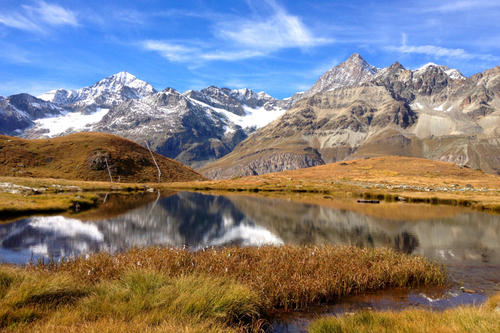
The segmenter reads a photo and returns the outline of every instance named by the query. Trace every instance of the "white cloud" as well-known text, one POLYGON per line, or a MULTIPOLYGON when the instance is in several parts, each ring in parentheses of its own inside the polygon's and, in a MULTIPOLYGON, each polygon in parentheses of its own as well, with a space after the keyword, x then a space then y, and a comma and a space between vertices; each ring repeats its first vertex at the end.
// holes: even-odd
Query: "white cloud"
POLYGON ((265 55, 263 52, 255 50, 242 50, 240 51, 217 51, 205 53, 200 55, 200 58, 207 60, 220 60, 231 61, 240 60, 257 57, 265 55))
POLYGON ((258 18, 253 20, 249 19, 237 19, 216 15, 210 15, 217 18, 214 28, 214 40, 210 43, 184 43, 156 40, 145 40, 140 45, 146 50, 155 51, 170 61, 175 62, 188 62, 201 63, 209 61, 234 61, 265 56, 282 48, 297 48, 306 49, 332 43, 332 39, 317 36, 296 16, 290 15, 281 7, 269 0, 268 2, 273 14, 266 19, 258 18))
POLYGON ((154 40, 148 40, 141 43, 143 48, 147 50, 156 51, 162 56, 173 62, 186 62, 192 60, 199 51, 199 49, 191 47, 187 47, 182 45, 162 41, 154 40))
POLYGON ((141 43, 141 45, 144 49, 157 52, 162 56, 172 62, 181 62, 198 63, 206 61, 213 61, 217 60, 230 61, 240 60, 265 55, 261 52, 252 50, 237 50, 233 51, 215 50, 208 49, 200 46, 188 46, 176 43, 156 40, 148 40, 141 43))
POLYGON ((302 22, 298 17, 286 13, 284 9, 274 4, 273 5, 275 12, 270 18, 264 20, 260 19, 252 20, 238 20, 219 23, 218 28, 218 34, 222 37, 249 48, 260 50, 275 50, 283 48, 307 48, 332 43, 332 39, 315 36, 302 22))
POLYGON ((41 20, 51 25, 64 25, 77 26, 78 24, 76 16, 72 11, 64 8, 57 5, 49 4, 43 1, 40 1, 38 7, 24 6, 28 11, 32 11, 36 15, 40 15, 41 20))
POLYGON ((447 48, 439 46, 431 45, 407 45, 407 36, 404 32, 402 35, 402 46, 389 46, 384 48, 390 51, 394 51, 407 54, 422 54, 438 58, 445 57, 451 58, 470 59, 477 59, 489 61, 495 61, 500 58, 489 54, 476 54, 468 52, 461 48, 447 48))
POLYGON ((442 4, 438 6, 434 7, 429 7, 424 11, 437 12, 444 12, 461 11, 473 9, 488 8, 492 8, 496 7, 500 8, 500 2, 497 0, 464 0, 462 1, 454 1, 442 4))
POLYGON ((36 6, 24 5, 20 7, 24 10, 8 14, 0 14, 0 24, 13 28, 33 32, 46 32, 46 26, 63 26, 61 25, 78 26, 78 21, 76 15, 73 11, 54 4, 50 4, 43 1, 39 1, 36 6))

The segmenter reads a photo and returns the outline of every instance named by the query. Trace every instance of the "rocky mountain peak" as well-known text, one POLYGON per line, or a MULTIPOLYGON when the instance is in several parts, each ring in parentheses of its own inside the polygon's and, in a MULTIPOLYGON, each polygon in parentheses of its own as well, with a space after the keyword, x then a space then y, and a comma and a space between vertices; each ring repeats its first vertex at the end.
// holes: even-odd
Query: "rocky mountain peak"
POLYGON ((443 65, 438 65, 434 63, 430 62, 420 67, 420 68, 414 71, 414 76, 418 76, 423 75, 426 73, 439 73, 439 74, 443 73, 451 79, 454 80, 463 80, 466 78, 465 77, 461 72, 456 69, 443 65))
POLYGON ((314 84, 312 88, 304 93, 303 97, 311 96, 317 93, 333 90, 339 88, 357 85, 368 81, 377 73, 378 69, 370 64, 357 53, 354 53, 345 61, 336 66, 327 72, 314 84))
POLYGON ((131 99, 137 99, 154 94, 157 91, 148 83, 127 72, 123 71, 112 75, 97 82, 94 85, 75 90, 58 89, 50 91, 39 96, 39 98, 62 106, 67 106, 77 110, 94 110, 98 108, 106 108, 131 99))
POLYGON ((389 69, 394 70, 405 70, 404 66, 400 63, 396 61, 397 62, 394 62, 390 67, 389 65, 389 69))
POLYGON ((137 77, 125 71, 122 71, 111 76, 108 78, 119 82, 125 85, 129 84, 138 79, 137 78, 137 77))

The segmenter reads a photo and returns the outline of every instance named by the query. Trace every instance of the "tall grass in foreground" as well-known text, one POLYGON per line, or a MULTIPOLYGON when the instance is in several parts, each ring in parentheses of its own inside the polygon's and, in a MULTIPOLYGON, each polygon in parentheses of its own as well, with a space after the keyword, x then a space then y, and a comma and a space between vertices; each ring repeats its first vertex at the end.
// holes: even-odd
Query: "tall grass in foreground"
POLYGON ((193 252, 185 250, 161 248, 134 249, 122 254, 112 255, 101 253, 86 259, 82 258, 56 265, 39 266, 33 269, 68 273, 83 281, 92 282, 116 278, 126 270, 137 268, 152 270, 174 277, 192 274, 201 274, 232 279, 247 286, 259 294, 268 309, 279 308, 298 308, 317 303, 336 300, 343 296, 373 290, 378 290, 391 287, 413 287, 423 285, 443 285, 446 281, 442 267, 421 257, 402 254, 389 249, 365 249, 349 246, 299 247, 291 246, 275 247, 224 248, 193 252))
POLYGON ((248 330, 257 331, 263 327, 266 318, 278 309, 299 308, 315 303, 335 300, 345 295, 390 287, 408 287, 422 285, 440 285, 445 283, 445 275, 441 267, 422 258, 403 254, 387 249, 362 249, 354 247, 286 247, 277 247, 211 249, 194 253, 184 250, 160 248, 136 249, 117 255, 99 254, 66 262, 24 267, 0 266, 0 329, 48 331, 129 331, 218 332, 248 330))
POLYGON ((496 332, 500 332, 500 312, 497 307, 500 307, 500 294, 489 299, 487 303, 481 306, 464 306, 439 312, 417 309, 411 309, 398 312, 385 311, 381 312, 373 312, 363 311, 350 315, 345 315, 338 317, 330 317, 318 319, 312 323, 309 329, 310 333, 357 332, 415 332, 419 333, 472 332, 482 332, 487 333, 496 332))

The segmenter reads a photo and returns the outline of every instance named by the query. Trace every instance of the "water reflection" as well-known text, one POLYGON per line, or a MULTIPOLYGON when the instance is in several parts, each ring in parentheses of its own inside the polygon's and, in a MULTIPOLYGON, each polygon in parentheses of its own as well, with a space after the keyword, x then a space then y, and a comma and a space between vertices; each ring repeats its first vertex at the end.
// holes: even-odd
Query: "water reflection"
POLYGON ((470 211, 459 213, 452 217, 397 221, 362 214, 357 212, 277 199, 240 196, 217 196, 183 192, 151 201, 119 215, 108 215, 104 218, 89 217, 71 218, 59 216, 26 218, 12 223, 0 225, 0 262, 25 263, 33 257, 54 258, 82 255, 91 252, 103 251, 116 252, 130 248, 156 245, 167 246, 185 246, 194 249, 210 246, 239 245, 248 246, 270 244, 349 244, 367 247, 391 247, 403 252, 423 255, 444 262, 458 279, 477 270, 476 277, 493 288, 498 288, 498 277, 500 273, 500 216, 470 211))

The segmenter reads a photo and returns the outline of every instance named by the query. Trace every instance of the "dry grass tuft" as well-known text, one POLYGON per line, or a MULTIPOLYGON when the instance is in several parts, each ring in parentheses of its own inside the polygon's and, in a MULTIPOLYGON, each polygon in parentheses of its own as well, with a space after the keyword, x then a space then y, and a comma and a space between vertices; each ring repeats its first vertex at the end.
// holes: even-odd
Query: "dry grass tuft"
POLYGON ((229 277, 248 286, 260 295, 268 309, 281 308, 300 308, 313 304, 335 300, 345 295, 393 287, 411 287, 423 285, 442 285, 446 283, 442 267, 423 258, 399 253, 389 249, 364 249, 348 246, 334 247, 330 246, 318 247, 308 246, 304 247, 284 246, 278 247, 244 248, 230 248, 212 249, 193 253, 185 250, 160 248, 134 249, 126 253, 113 256, 101 253, 86 259, 78 259, 65 263, 34 268, 60 272, 66 272, 83 280, 96 282, 116 278, 125 270, 137 267, 164 273, 170 276, 180 276, 192 274, 203 274, 220 277, 229 277))
POLYGON ((316 303, 330 301, 349 294, 392 287, 408 287, 422 285, 442 285, 447 281, 441 267, 422 258, 399 253, 388 249, 363 249, 352 247, 299 247, 285 246, 279 247, 211 249, 194 253, 185 250, 160 248, 136 249, 118 255, 100 254, 61 263, 50 263, 20 267, 0 265, 0 329, 47 332, 60 331, 147 331, 196 332, 259 331, 266 327, 266 319, 277 309, 299 308, 316 303))

